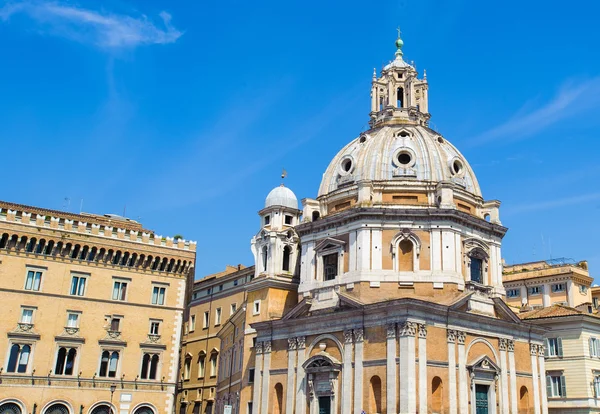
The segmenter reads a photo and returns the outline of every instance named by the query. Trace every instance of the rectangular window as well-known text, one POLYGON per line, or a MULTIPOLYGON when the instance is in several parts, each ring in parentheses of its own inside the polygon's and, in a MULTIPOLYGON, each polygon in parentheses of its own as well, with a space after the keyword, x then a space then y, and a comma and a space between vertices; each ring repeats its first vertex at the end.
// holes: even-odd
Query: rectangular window
POLYGON ((79 326, 79 319, 80 313, 76 312, 68 312, 67 315, 67 323, 66 327, 71 328, 78 328, 79 326))
POLYGON ((543 287, 541 286, 533 286, 529 287, 529 295, 536 296, 534 295, 539 295, 542 293, 543 289, 543 287))
POLYGON ((223 291, 224 286, 222 283, 218 288, 219 292, 223 291))
POLYGON ((191 315, 190 318, 190 326, 189 331, 191 332, 195 330, 196 321, 196 317, 195 315, 191 315))
POLYGON ((126 299, 127 287, 128 283, 124 281, 121 281, 115 280, 114 283, 112 298, 114 300, 125 301, 126 299))
POLYGON ((264 223, 265 225, 269 225, 270 223, 270 216, 268 215, 264 217, 264 223))
POLYGON ((71 288, 70 291, 70 295, 79 296, 84 296, 87 281, 87 277, 82 275, 73 275, 72 278, 71 288))
POLYGON ((560 292, 564 292, 566 289, 566 285, 563 283, 559 283, 557 284, 553 284, 552 287, 552 291, 553 293, 560 292))
POLYGON ((254 368, 250 368, 248 371, 248 383, 254 383, 255 371, 255 369, 254 368))
POLYGON ((237 308, 237 304, 235 303, 234 303, 230 305, 230 314, 232 315, 236 312, 237 308))
POLYGON ((209 295, 212 293, 212 288, 207 288, 206 290, 206 294, 209 295))
POLYGON ((157 305, 164 305, 165 298, 166 288, 161 286, 154 286, 153 289, 152 300, 152 304, 157 305))
POLYGON ((222 313, 221 308, 217 308, 215 312, 215 325, 220 325, 221 323, 221 315, 222 313))
POLYGON ((546 356, 553 357, 562 357, 563 355, 562 339, 560 338, 548 338, 546 341, 546 356))
POLYGON ((324 276, 324 281, 333 280, 338 274, 338 253, 334 253, 323 256, 324 276))
POLYGON ((42 271, 34 270, 28 270, 25 285, 25 289, 27 290, 38 291, 40 290, 42 275, 42 271))
POLYGON ((293 220, 293 216, 287 215, 285 215, 285 224, 288 225, 292 225, 293 220))
POLYGON ((204 378, 205 374, 205 358, 206 360, 205 354, 201 354, 199 358, 198 379, 199 378, 204 378))
POLYGON ((238 279, 235 279, 233 283, 234 286, 238 286, 238 279))
POLYGON ((595 309, 599 308, 598 307, 599 302, 597 297, 596 297, 592 299, 593 301, 593 308, 595 309))
POLYGON ((159 335, 160 329, 160 321, 151 320, 150 323, 150 325, 149 334, 154 335, 159 335))
POLYGON ((562 398, 566 398, 566 388, 565 377, 561 375, 551 375, 547 377, 547 392, 549 397, 562 398))
POLYGON ((217 362, 215 354, 211 355, 210 364, 210 376, 212 377, 216 376, 217 362))
POLYGON ((594 388, 595 398, 600 398, 600 375, 595 375, 594 380, 594 388))
POLYGON ((260 307, 261 301, 259 300, 255 300, 253 304, 253 315, 259 315, 260 313, 260 307))
POLYGON ((506 292, 508 298, 512 298, 519 297, 520 295, 520 289, 508 289, 506 292))
POLYGON ((22 308, 21 320, 20 321, 21 323, 32 324, 33 324, 33 317, 34 309, 32 308, 22 308))
POLYGON ((120 332, 120 318, 112 317, 110 323, 110 329, 111 331, 120 332))
POLYGON ((209 322, 209 312, 207 311, 204 312, 203 324, 203 328, 208 328, 209 322))

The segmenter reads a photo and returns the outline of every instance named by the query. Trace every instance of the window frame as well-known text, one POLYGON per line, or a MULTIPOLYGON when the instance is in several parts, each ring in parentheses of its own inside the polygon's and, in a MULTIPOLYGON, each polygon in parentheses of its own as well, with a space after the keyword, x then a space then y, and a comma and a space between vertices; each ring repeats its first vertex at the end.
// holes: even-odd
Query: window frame
POLYGON ((26 273, 25 282, 22 289, 34 292, 41 292, 43 289, 43 285, 45 277, 45 273, 48 269, 46 268, 31 266, 26 266, 26 273), (29 273, 33 273, 33 277, 32 280, 31 285, 28 289, 29 273), (39 274, 37 289, 35 289, 35 285, 36 277, 39 274))
POLYGON ((210 322, 210 315, 209 311, 205 311, 203 314, 203 329, 208 329, 210 322))
POLYGON ((559 293, 566 292, 566 284, 564 283, 556 283, 551 285, 551 292, 554 293, 559 293), (559 287, 562 289, 557 289, 557 287, 559 287))
POLYGON ((547 385, 547 391, 550 391, 547 396, 550 398, 567 398, 565 376, 561 373, 551 373, 547 375, 547 380, 551 381, 547 385))
POLYGON ((219 326, 221 324, 222 320, 222 309, 221 307, 217 307, 215 310, 215 319, 214 324, 215 326, 219 326))
POLYGON ((35 321, 35 315, 37 308, 38 307, 32 306, 21 305, 21 311, 19 319, 19 323, 25 324, 34 325, 35 321), (30 321, 28 322, 24 320, 25 313, 26 311, 30 311, 31 313, 30 317, 30 321))
POLYGON ((9 340, 7 350, 3 372, 12 374, 21 375, 26 375, 30 374, 33 364, 33 360, 35 347, 35 343, 32 341, 13 340, 9 340), (20 361, 22 357, 23 346, 29 346, 29 351, 27 359, 27 363, 23 372, 19 372, 20 365, 20 361), (19 346, 19 350, 15 362, 15 367, 14 371, 9 371, 9 367, 11 364, 11 360, 12 350, 15 345, 19 346))
POLYGON ((196 316, 195 314, 191 314, 190 316, 189 327, 189 332, 193 332, 195 331, 196 323, 196 316))
POLYGON ((237 303, 235 302, 230 304, 230 315, 233 315, 237 310, 237 303))
POLYGON ((543 294, 544 292, 543 285, 535 285, 533 286, 529 286, 528 289, 528 295, 531 296, 538 296, 543 294), (537 290, 534 293, 533 289, 537 290))
POLYGON ((545 342, 546 342, 545 346, 546 352, 545 350, 546 357, 553 358, 561 358, 564 356, 563 351, 562 338, 558 337, 552 338, 547 338, 545 342))
POLYGON ((77 272, 71 272, 71 284, 69 292, 69 295, 72 296, 85 297, 86 292, 89 280, 90 274, 81 273, 77 272), (83 282, 83 289, 81 285, 82 280, 83 282), (72 291, 75 286, 75 293, 72 291), (74 284, 75 279, 77 280, 76 284, 74 284), (83 292, 79 291, 83 290, 83 292))
POLYGON ((261 301, 262 300, 258 299, 253 302, 252 313, 252 315, 255 316, 260 315, 261 309, 261 301))
POLYGON ((83 312, 79 311, 67 310, 67 317, 65 327, 68 328, 75 328, 79 329, 80 325, 80 321, 82 313, 83 312), (69 322, 71 320, 70 316, 72 315, 76 315, 76 326, 71 326, 70 327, 69 322))
POLYGON ((166 302, 167 289, 167 285, 153 283, 152 285, 151 304, 157 306, 164 306, 166 302), (162 295, 161 297, 161 293, 162 291, 162 295), (162 302, 161 300, 162 297, 162 302))
POLYGON ((121 366, 121 356, 123 350, 120 348, 114 348, 109 347, 105 348, 101 348, 99 363, 98 368, 98 378, 117 378, 120 376, 121 366), (115 374, 114 376, 110 376, 110 369, 111 361, 112 357, 115 352, 118 354, 117 358, 115 374), (109 355, 106 370, 106 375, 102 376, 101 374, 102 370, 102 357, 105 352, 108 352, 109 355))
POLYGON ((162 357, 162 353, 151 350, 142 350, 139 371, 139 379, 146 381, 155 381, 160 379, 162 357), (152 367, 154 363, 155 356, 157 358, 156 362, 156 366, 154 368, 154 378, 152 378, 152 367), (148 360, 144 364, 144 358, 148 355, 148 360), (145 375, 143 375, 145 371, 145 375))
POLYGON ((149 329, 148 331, 149 335, 160 335, 161 330, 162 320, 156 319, 150 319, 149 322, 149 329), (157 326, 156 332, 153 332, 153 325, 156 324, 157 326))
POLYGON ((521 295, 521 289, 519 288, 512 288, 506 290, 506 294, 507 298, 519 298, 521 295), (515 294, 512 294, 511 296, 510 292, 515 292, 515 294))
POLYGON ((55 352, 54 365, 53 363, 52 375, 63 377, 71 377, 77 375, 79 364, 80 346, 75 346, 72 344, 62 343, 58 343, 55 352), (59 361, 59 355, 61 348, 65 348, 65 358, 63 362, 62 373, 57 373, 57 365, 59 361), (70 374, 66 374, 69 355, 71 350, 75 350, 75 355, 72 368, 70 374))
POLYGON ((111 296, 112 301, 127 302, 130 284, 131 284, 131 279, 115 277, 113 277, 113 286, 111 296), (119 284, 119 288, 120 289, 116 290, 116 284, 119 284), (118 291, 117 298, 115 298, 115 291, 118 291), (125 289, 123 289, 123 285, 125 285, 125 289))

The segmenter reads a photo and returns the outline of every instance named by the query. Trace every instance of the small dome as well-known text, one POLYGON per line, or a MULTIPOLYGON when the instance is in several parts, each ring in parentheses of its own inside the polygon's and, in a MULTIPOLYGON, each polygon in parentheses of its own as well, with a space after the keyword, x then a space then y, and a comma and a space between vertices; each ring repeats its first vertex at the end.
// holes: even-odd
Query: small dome
POLYGON ((275 188, 270 192, 266 198, 265 203, 265 208, 276 206, 282 206, 295 209, 298 209, 298 202, 297 198, 293 192, 282 184, 281 186, 275 188))

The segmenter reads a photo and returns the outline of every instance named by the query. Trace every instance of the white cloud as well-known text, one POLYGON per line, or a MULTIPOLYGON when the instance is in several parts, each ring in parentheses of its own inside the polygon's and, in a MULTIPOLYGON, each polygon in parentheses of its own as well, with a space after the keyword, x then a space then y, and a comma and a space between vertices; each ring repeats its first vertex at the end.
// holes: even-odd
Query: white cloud
POLYGON ((597 77, 578 82, 570 81, 565 82, 554 97, 548 102, 542 105, 537 109, 531 110, 531 101, 527 104, 507 121, 479 135, 471 140, 472 145, 483 144, 497 140, 512 141, 527 138, 546 129, 551 126, 594 108, 600 107, 600 77, 597 77))
POLYGON ((174 43, 183 33, 171 25, 171 16, 164 11, 159 14, 159 22, 153 21, 144 15, 132 16, 81 8, 57 2, 26 1, 10 2, 0 9, 0 19, 6 21, 17 15, 22 15, 26 16, 41 26, 42 31, 84 43, 91 43, 104 48, 132 48, 140 45, 163 44, 174 43))

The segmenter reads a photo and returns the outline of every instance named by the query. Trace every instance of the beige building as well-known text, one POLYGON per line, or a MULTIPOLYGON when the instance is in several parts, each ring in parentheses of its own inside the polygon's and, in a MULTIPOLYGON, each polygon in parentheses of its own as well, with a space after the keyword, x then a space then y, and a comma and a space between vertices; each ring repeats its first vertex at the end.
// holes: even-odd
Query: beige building
POLYGON ((584 303, 592 303, 592 291, 591 286, 593 279, 589 275, 586 261, 576 263, 568 259, 555 259, 548 261, 542 261, 504 266, 502 278, 506 294, 506 303, 515 308, 527 307, 536 308, 546 307, 556 304, 566 305, 574 308, 584 303))
POLYGON ((74 214, 15 204, 0 202, 0 289, 3 300, 0 348, 0 412, 47 414, 172 414, 174 405, 178 371, 178 357, 186 295, 194 277, 195 243, 156 235, 135 221, 112 215, 74 214))

